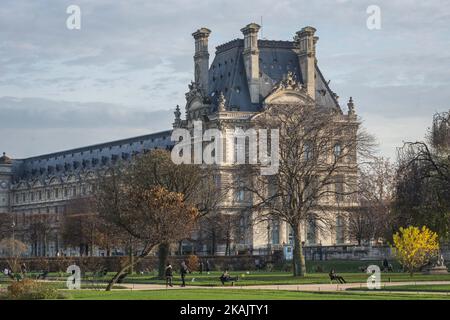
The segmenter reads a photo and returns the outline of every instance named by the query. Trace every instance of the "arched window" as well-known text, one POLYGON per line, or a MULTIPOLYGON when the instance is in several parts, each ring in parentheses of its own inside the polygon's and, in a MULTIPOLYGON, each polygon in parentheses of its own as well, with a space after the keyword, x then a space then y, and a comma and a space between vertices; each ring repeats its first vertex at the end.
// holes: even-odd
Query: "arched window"
POLYGON ((342 154, 342 148, 340 143, 336 143, 334 146, 334 147, 333 151, 334 155, 335 158, 339 158, 342 154))

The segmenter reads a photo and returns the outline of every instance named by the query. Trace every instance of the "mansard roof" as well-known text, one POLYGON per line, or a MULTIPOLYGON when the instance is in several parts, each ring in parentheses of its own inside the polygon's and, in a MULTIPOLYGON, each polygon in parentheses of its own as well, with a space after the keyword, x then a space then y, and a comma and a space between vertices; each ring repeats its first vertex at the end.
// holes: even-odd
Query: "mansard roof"
POLYGON ((78 175, 93 169, 93 170, 104 168, 112 164, 117 160, 127 160, 131 159, 133 155, 153 149, 158 148, 170 149, 174 143, 170 138, 172 130, 169 130, 160 132, 109 142, 73 149, 22 159, 14 160, 14 177, 15 181, 41 179, 43 178, 67 176, 71 174, 78 175))
MULTIPOLYGON (((209 92, 212 102, 212 108, 216 109, 218 96, 222 91, 226 100, 226 106, 230 109, 233 107, 238 107, 240 111, 246 111, 255 112, 260 111, 262 107, 261 103, 251 103, 250 94, 245 69, 243 56, 244 44, 244 39, 236 39, 216 47, 216 54, 209 70, 209 92)), ((259 58, 259 66, 261 81, 260 93, 263 98, 269 95, 274 86, 284 78, 288 72, 292 72, 295 78, 298 82, 303 83, 302 71, 299 62, 294 41, 258 40, 259 58)), ((334 108, 340 111, 339 105, 332 91, 331 90, 316 63, 316 102, 320 105, 327 107, 334 108)))

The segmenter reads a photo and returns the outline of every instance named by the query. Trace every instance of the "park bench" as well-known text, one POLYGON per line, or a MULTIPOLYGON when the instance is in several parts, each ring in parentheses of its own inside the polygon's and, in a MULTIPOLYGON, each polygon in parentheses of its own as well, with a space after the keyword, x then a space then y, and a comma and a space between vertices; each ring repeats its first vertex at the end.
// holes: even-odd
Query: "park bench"
POLYGON ((389 263, 387 266, 383 266, 383 267, 381 271, 386 272, 392 272, 394 271, 393 268, 392 264, 389 263))
POLYGON ((108 271, 105 267, 104 269, 99 270, 95 272, 93 276, 96 277, 103 277, 107 275, 108 271))
POLYGON ((219 278, 223 286, 227 282, 231 282, 231 285, 234 286, 234 282, 236 282, 240 279, 239 278, 238 276, 234 277, 221 277, 219 278))
POLYGON ((40 280, 38 279, 43 279, 43 280, 47 279, 48 273, 50 272, 46 271, 41 272, 43 273, 38 274, 37 279, 40 280))
POLYGON ((343 277, 338 275, 334 273, 329 273, 330 283, 333 283, 333 279, 334 280, 340 283, 346 283, 346 282, 343 277))

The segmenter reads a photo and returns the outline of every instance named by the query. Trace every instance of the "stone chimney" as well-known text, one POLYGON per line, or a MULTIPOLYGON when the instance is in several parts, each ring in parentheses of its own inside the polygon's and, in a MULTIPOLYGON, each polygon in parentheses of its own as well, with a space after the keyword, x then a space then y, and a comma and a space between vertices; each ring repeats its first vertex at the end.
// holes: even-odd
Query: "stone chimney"
POLYGON ((195 76, 195 82, 199 84, 205 95, 209 94, 208 93, 208 77, 209 63, 208 40, 209 36, 211 32, 208 28, 201 28, 192 34, 195 40, 195 52, 194 56, 195 76))
POLYGON ((241 29, 241 31, 244 35, 244 49, 243 54, 244 62, 248 84, 252 103, 259 103, 260 89, 259 64, 258 34, 260 27, 257 23, 252 23, 241 29))
POLYGON ((0 158, 0 214, 3 213, 10 212, 10 185, 12 181, 12 174, 13 176, 12 167, 12 159, 7 156, 4 151, 3 154, 0 158))
POLYGON ((318 37, 314 36, 316 29, 310 26, 307 26, 298 31, 295 38, 299 49, 298 54, 300 67, 301 69, 303 81, 306 86, 308 93, 312 99, 315 99, 315 74, 316 54, 315 47, 318 37))

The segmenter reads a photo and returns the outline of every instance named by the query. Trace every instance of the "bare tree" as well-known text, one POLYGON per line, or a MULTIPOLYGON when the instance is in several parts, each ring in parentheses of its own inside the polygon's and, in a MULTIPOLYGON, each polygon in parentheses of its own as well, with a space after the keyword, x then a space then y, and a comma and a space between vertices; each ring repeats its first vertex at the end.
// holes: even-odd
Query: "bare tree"
POLYGON ((358 193, 355 195, 358 206, 349 212, 349 234, 352 239, 356 240, 359 244, 380 238, 387 238, 392 232, 392 221, 391 208, 395 186, 395 171, 394 167, 389 160, 382 158, 374 158, 374 160, 364 165, 360 166, 358 180, 358 193))
POLYGON ((80 256, 87 255, 93 255, 93 251, 95 247, 106 249, 107 256, 109 256, 112 248, 124 245, 125 241, 116 235, 114 226, 109 224, 103 219, 101 219, 96 211, 95 202, 92 197, 79 197, 71 200, 67 203, 61 225, 62 240, 65 246, 78 247, 80 256))
POLYGON ((31 215, 31 221, 27 226, 25 232, 26 241, 31 244, 31 254, 35 256, 40 255, 45 257, 48 253, 48 243, 55 237, 55 232, 54 215, 47 213, 42 213, 38 214, 31 215))
POLYGON ((121 237, 128 237, 138 244, 131 253, 137 257, 121 267, 108 285, 106 290, 110 290, 122 274, 132 267, 141 260, 149 255, 151 250, 162 243, 167 243, 185 238, 191 233, 197 218, 197 210, 185 202, 181 193, 170 192, 163 187, 144 187, 133 178, 138 176, 138 172, 134 171, 136 167, 121 168, 117 167, 110 170, 107 176, 100 178, 98 187, 96 189, 96 198, 97 206, 100 216, 108 222, 116 226, 120 233, 121 237))
POLYGON ((259 219, 271 219, 287 222, 293 232, 294 244, 294 276, 302 276, 306 274, 305 262, 302 247, 302 227, 309 221, 315 221, 319 230, 325 231, 325 226, 334 226, 337 201, 341 210, 350 204, 346 197, 356 192, 357 155, 370 156, 374 145, 373 138, 359 128, 359 124, 355 119, 351 121, 344 118, 340 111, 324 109, 311 103, 303 105, 272 105, 255 118, 256 127, 263 128, 279 129, 279 166, 277 174, 270 176, 259 175, 256 168, 246 168, 247 189, 252 192, 254 206, 259 212, 259 219))
MULTIPOLYGON (((170 152, 166 150, 156 149, 135 158, 133 162, 127 169, 134 184, 143 188, 151 188, 157 186, 161 186, 170 191, 182 194, 185 203, 197 208, 199 216, 199 222, 208 216, 216 212, 228 189, 226 184, 219 185, 214 168, 203 166, 187 164, 176 164, 172 162, 170 152)), ((159 277, 163 276, 169 252, 170 243, 166 243, 162 242, 158 251, 159 261, 159 277)), ((187 239, 180 239, 179 243, 187 239)))
POLYGON ((426 141, 407 142, 398 151, 398 164, 394 211, 396 215, 397 227, 413 224, 425 225, 438 233, 442 239, 448 239, 450 235, 450 219, 449 215, 450 203, 450 135, 449 112, 435 114, 432 127, 429 132, 426 141))
POLYGON ((20 267, 20 258, 26 253, 27 249, 27 245, 19 240, 12 238, 5 238, 0 241, 0 253, 4 256, 6 256, 6 260, 10 269, 13 273, 17 273, 21 270, 20 267))
POLYGON ((11 237, 13 231, 13 227, 15 227, 14 216, 13 214, 9 213, 4 213, 0 214, 0 239, 11 237))

